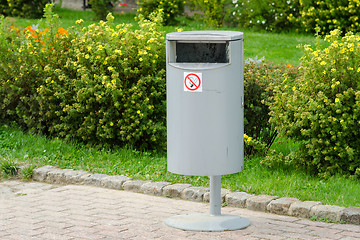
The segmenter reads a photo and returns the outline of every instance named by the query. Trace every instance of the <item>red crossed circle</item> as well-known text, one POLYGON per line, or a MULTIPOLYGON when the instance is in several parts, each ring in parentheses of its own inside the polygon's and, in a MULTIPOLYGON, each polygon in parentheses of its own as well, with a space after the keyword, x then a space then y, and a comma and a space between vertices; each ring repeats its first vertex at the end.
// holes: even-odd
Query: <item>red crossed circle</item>
POLYGON ((191 91, 195 91, 200 88, 201 82, 200 77, 198 75, 192 73, 188 74, 185 78, 185 82, 184 80, 185 86, 186 88, 191 91), (194 76, 198 81, 196 84, 194 80, 190 78, 190 76, 194 76), (188 80, 190 81, 187 81, 188 80), (191 86, 188 86, 189 85, 191 86))

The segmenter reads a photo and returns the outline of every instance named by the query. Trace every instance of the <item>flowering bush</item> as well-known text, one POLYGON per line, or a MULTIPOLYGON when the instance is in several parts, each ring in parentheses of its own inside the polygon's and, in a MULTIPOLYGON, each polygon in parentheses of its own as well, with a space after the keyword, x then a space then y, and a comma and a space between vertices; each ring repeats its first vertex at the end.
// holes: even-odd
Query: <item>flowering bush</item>
POLYGON ((314 50, 307 45, 304 46, 304 56, 302 60, 302 66, 304 73, 302 77, 291 81, 287 78, 278 86, 274 90, 273 104, 271 106, 271 123, 276 124, 276 129, 291 138, 301 141, 300 152, 293 160, 299 165, 304 165, 324 176, 328 176, 337 173, 349 174, 353 175, 358 173, 360 168, 360 82, 360 37, 349 33, 341 38, 339 30, 334 30, 324 39, 329 42, 328 48, 314 50))
POLYGON ((345 32, 352 31, 357 33, 360 29, 359 19, 360 13, 360 0, 345 0, 341 1, 333 0, 321 0, 319 1, 303 1, 301 5, 301 18, 291 18, 290 21, 295 22, 301 22, 303 27, 305 31, 314 32, 315 27, 320 27, 322 35, 324 35, 335 29, 339 29, 345 32))
POLYGON ((59 23, 57 16, 51 13, 51 7, 46 7, 46 20, 43 24, 48 26, 42 30, 29 27, 24 30, 10 29, 2 19, 0 41, 6 43, 0 46, 0 56, 10 61, 0 62, 0 97, 5 100, 0 103, 2 118, 16 120, 25 127, 38 131, 70 139, 79 139, 86 142, 116 145, 130 145, 140 149, 154 149, 164 148, 166 144, 165 118, 166 114, 165 97, 165 50, 163 33, 159 31, 160 16, 151 16, 152 21, 146 20, 140 16, 139 29, 134 31, 132 26, 123 24, 114 26, 112 14, 108 15, 107 20, 86 27, 82 26, 82 20, 78 20, 76 26, 69 29, 58 27, 59 23))
POLYGON ((244 152, 245 156, 250 156, 255 154, 259 156, 265 155, 268 149, 264 143, 253 138, 248 136, 249 135, 244 134, 244 152))
POLYGON ((95 14, 95 15, 96 20, 106 20, 106 15, 107 17, 108 13, 112 11, 114 7, 112 2, 108 0, 89 0, 89 5, 90 3, 91 8, 95 14))
POLYGON ((151 13, 159 11, 160 10, 160 8, 163 13, 163 24, 165 25, 169 25, 176 24, 177 22, 175 18, 184 13, 184 5, 185 1, 183 0, 168 0, 170 1, 162 0, 139 0, 137 3, 139 7, 138 8, 138 13, 146 17, 147 19, 151 14, 151 13))
POLYGON ((196 10, 200 11, 202 13, 201 15, 195 12, 196 16, 201 19, 208 25, 210 26, 221 27, 224 23, 226 15, 226 10, 228 5, 231 4, 230 0, 190 0, 189 4, 196 10))
POLYGON ((265 60, 259 60, 246 61, 244 69, 244 93, 245 97, 244 120, 244 126, 245 132, 249 137, 253 144, 249 144, 245 149, 245 153, 249 154, 265 152, 271 145, 277 135, 277 131, 274 129, 273 125, 269 123, 269 109, 268 105, 271 97, 273 94, 273 90, 272 85, 276 85, 283 77, 283 74, 287 74, 291 79, 295 79, 299 74, 298 68, 291 65, 277 65, 265 60), (262 146, 265 149, 261 149, 262 146))
POLYGON ((49 1, 47 0, 35 0, 37 1, 29 0, 0 0, 0 14, 2 14, 6 16, 10 16, 26 18, 41 18, 43 14, 43 10, 45 6, 49 1))
POLYGON ((289 0, 285 1, 279 0, 268 0, 264 1, 252 0, 233 0, 233 9, 231 9, 232 21, 239 24, 241 26, 246 28, 251 27, 268 30, 269 31, 281 31, 290 29, 299 26, 294 25, 295 21, 291 22, 287 18, 296 18, 300 16, 299 11, 300 4, 298 0, 289 0))

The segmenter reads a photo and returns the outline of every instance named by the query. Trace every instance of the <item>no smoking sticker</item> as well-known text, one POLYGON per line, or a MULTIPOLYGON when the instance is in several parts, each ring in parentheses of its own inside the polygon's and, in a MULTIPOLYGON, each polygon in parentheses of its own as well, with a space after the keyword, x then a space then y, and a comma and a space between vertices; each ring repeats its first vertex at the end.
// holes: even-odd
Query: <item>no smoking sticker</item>
POLYGON ((185 72, 184 75, 184 91, 191 92, 202 92, 202 73, 193 73, 185 72))

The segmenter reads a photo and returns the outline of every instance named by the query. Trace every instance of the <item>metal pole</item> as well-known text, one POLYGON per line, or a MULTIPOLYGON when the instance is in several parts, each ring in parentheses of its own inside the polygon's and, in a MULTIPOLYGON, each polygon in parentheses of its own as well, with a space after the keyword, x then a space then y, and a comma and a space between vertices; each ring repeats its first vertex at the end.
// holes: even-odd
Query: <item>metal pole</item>
POLYGON ((220 216, 221 214, 221 176, 210 176, 210 215, 216 216, 220 216))

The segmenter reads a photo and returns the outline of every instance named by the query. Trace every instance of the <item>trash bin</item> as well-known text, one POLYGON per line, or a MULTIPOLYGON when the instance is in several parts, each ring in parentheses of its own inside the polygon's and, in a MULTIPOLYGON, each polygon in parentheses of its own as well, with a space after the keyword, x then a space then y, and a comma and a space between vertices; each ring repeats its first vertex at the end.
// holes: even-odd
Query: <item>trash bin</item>
POLYGON ((198 231, 222 231, 243 229, 250 225, 249 220, 241 217, 221 214, 221 175, 236 173, 243 169, 244 136, 243 125, 243 109, 244 105, 243 88, 243 33, 230 31, 191 31, 171 33, 167 34, 166 44, 167 50, 166 62, 167 72, 167 163, 168 171, 178 174, 201 176, 210 176, 210 214, 195 214, 174 216, 164 220, 167 225, 185 230, 198 231))
POLYGON ((167 60, 167 155, 168 171, 179 174, 201 176, 209 176, 231 174, 243 170, 243 108, 244 104, 243 85, 243 33, 232 31, 189 31, 170 33, 166 36, 167 60))

